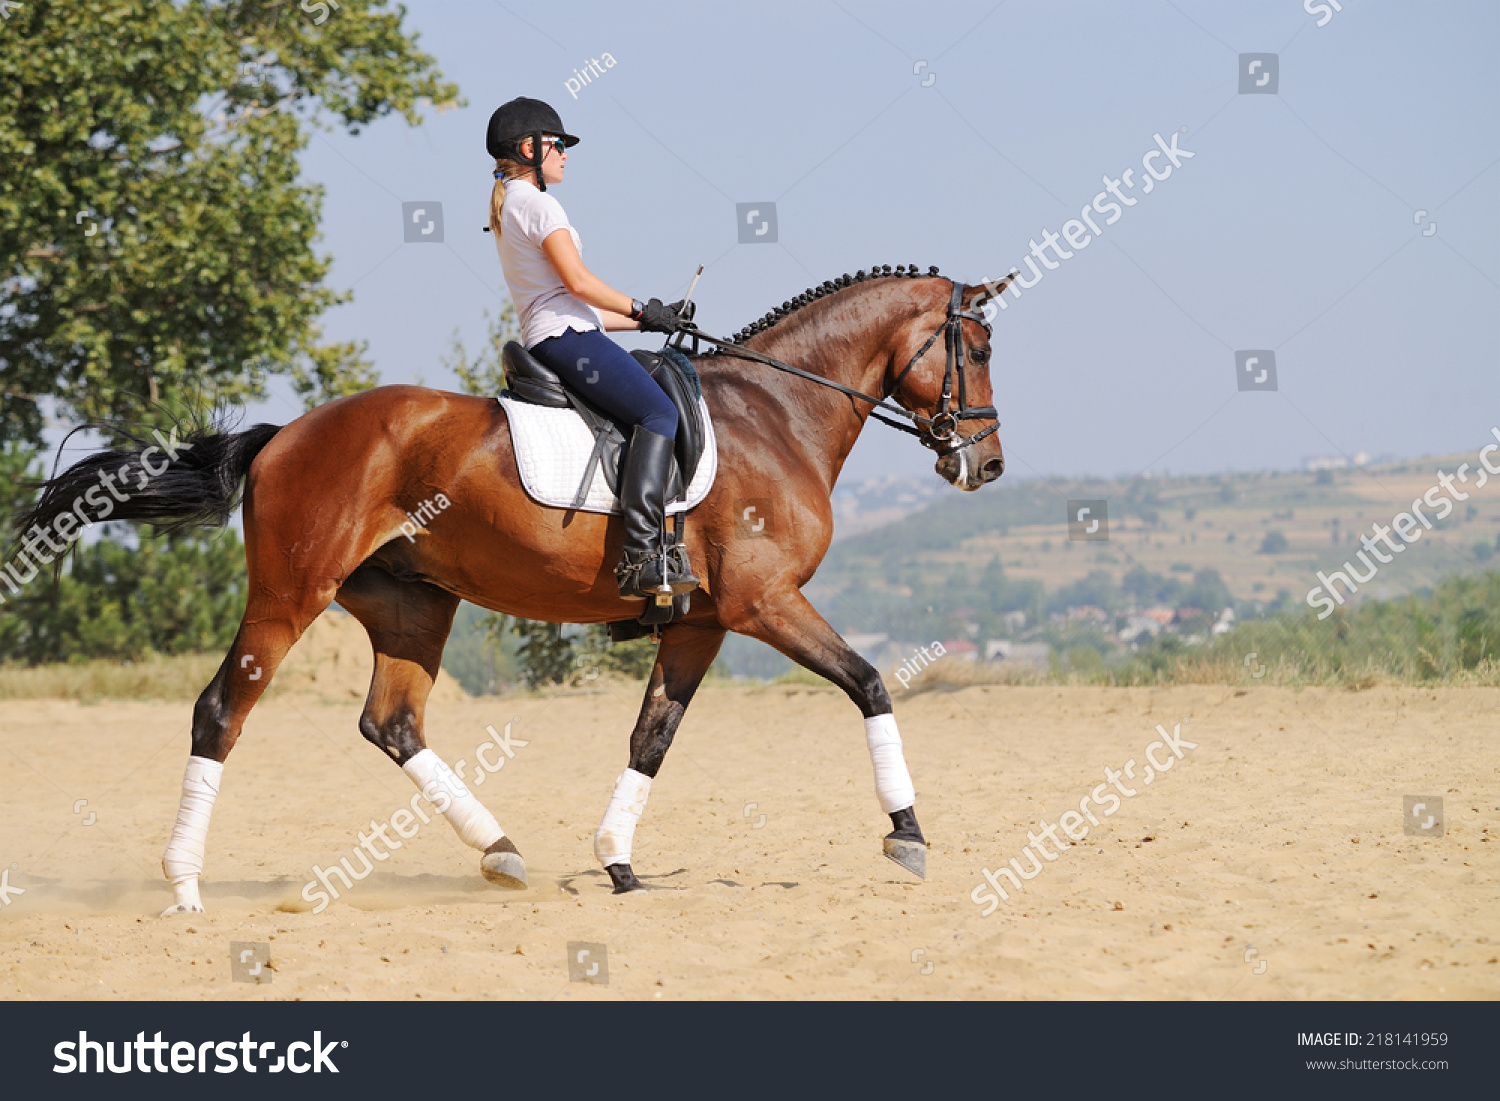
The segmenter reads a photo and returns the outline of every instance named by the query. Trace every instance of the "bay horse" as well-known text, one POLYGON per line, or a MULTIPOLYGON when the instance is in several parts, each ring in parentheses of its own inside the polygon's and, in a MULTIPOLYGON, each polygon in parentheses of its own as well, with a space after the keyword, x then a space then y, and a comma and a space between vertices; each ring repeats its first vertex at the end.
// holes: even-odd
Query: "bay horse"
MULTIPOLYGON (((482 852, 481 872, 499 887, 526 888, 525 860, 495 819, 423 740, 424 709, 460 599, 528 620, 592 624, 635 619, 642 606, 619 598, 613 569, 621 550, 620 518, 540 506, 522 488, 503 406, 495 400, 393 384, 332 400, 282 427, 262 424, 234 434, 214 420, 190 430, 160 475, 131 481, 128 473, 152 451, 131 435, 49 480, 18 530, 49 525, 66 511, 102 520, 82 503, 82 493, 117 465, 130 491, 109 518, 151 523, 159 530, 226 524, 242 493, 248 600, 236 638, 217 673, 196 702, 179 813, 162 864, 176 897, 166 914, 202 912, 199 890, 208 826, 223 767, 248 715, 305 629, 335 600, 365 627, 373 644, 375 672, 358 726, 364 737, 402 767, 465 841, 482 852), (438 492, 450 503, 416 529, 411 516, 438 492)), ((720 447, 716 482, 686 523, 686 547, 703 582, 686 617, 664 628, 622 772, 595 838, 595 852, 618 893, 644 889, 632 869, 632 834, 680 721, 729 630, 758 639, 841 688, 863 714, 879 800, 894 829, 884 839, 885 854, 925 877, 925 847, 891 700, 878 671, 852 649, 801 594, 834 535, 830 497, 842 466, 875 406, 910 416, 917 428, 900 425, 937 453, 936 472, 969 492, 1001 476, 1005 465, 994 412, 991 403, 989 325, 979 310, 1009 282, 967 286, 937 275, 888 266, 823 283, 774 310, 708 355, 694 357, 720 447), (966 438, 958 429, 965 419, 995 422, 966 438)))

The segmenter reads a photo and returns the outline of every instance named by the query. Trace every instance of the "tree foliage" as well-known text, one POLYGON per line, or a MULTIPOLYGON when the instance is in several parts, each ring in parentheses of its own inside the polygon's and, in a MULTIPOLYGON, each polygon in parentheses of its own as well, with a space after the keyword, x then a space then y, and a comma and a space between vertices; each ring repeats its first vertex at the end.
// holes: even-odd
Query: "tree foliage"
POLYGON ((387 10, 385 0, 345 0, 334 9, 303 10, 290 0, 28 0, 0 26, 0 317, 0 439, 37 442, 43 426, 38 399, 57 398, 62 416, 87 420, 152 420, 157 401, 199 402, 206 391, 233 402, 263 398, 268 377, 287 376, 309 405, 370 385, 375 377, 360 343, 322 344, 317 317, 346 297, 321 285, 331 260, 315 254, 322 190, 298 183, 298 156, 313 126, 333 124, 352 131, 394 112, 417 124, 422 101, 448 105, 458 95, 402 25, 404 9, 387 10))
POLYGON ((231 529, 212 538, 179 536, 144 543, 136 550, 108 538, 75 550, 57 583, 44 573, 15 595, 6 589, 7 606, 0 608, 0 659, 28 664, 95 658, 135 660, 149 653, 174 654, 226 651, 235 635, 244 606, 244 549, 236 533, 231 529))
POLYGON ((471 357, 456 330, 451 340, 450 354, 440 361, 457 375, 463 392, 479 396, 494 396, 506 387, 502 358, 504 345, 511 340, 519 340, 521 332, 514 304, 507 298, 493 316, 487 309, 484 314, 487 330, 485 339, 477 353, 471 357))
MULTIPOLYGON (((285 376, 309 406, 374 383, 363 345, 322 343, 317 318, 346 297, 321 285, 331 260, 315 254, 322 189, 298 183, 298 156, 317 126, 359 129, 393 112, 416 125, 424 100, 443 107, 458 97, 403 25, 405 10, 377 0, 301 5, 289 0, 27 0, 0 23, 0 337, 0 546, 12 547, 11 519, 29 500, 46 404, 66 420, 160 423, 178 409, 263 398, 269 377, 285 376)), ((102 538, 75 549, 55 580, 44 571, 19 585, 0 583, 0 660, 46 661, 225 649, 231 640, 244 602, 244 554, 236 534, 132 543, 130 532, 107 524, 102 538)))
MULTIPOLYGON (((237 534, 230 530, 210 538, 179 537, 143 543, 137 550, 109 537, 73 549, 56 580, 45 566, 20 556, 9 558, 10 576, 0 579, 0 662, 37 663, 95 658, 137 659, 148 653, 176 654, 227 649, 234 636, 244 604, 244 550, 237 534)), ((0 446, 0 547, 11 548, 18 535, 12 524, 18 511, 30 503, 31 492, 23 482, 40 474, 34 450, 11 442, 0 446)))

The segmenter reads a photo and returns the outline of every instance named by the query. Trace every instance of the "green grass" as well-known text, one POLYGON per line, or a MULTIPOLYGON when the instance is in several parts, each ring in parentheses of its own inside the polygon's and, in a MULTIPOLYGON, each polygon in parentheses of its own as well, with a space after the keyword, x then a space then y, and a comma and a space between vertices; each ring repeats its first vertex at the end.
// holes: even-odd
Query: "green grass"
POLYGON ((166 702, 193 702, 213 677, 223 659, 222 653, 168 656, 149 656, 138 662, 125 663, 109 660, 98 660, 30 666, 0 665, 0 700, 61 699, 93 703, 103 700, 150 700, 166 702))

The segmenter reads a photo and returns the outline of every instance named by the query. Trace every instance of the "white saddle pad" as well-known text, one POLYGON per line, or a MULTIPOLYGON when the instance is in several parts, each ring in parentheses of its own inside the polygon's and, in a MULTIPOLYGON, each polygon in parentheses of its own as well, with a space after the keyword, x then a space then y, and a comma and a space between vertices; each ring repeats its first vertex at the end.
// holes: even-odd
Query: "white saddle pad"
MULTIPOLYGON (((532 499, 547 507, 571 508, 594 445, 594 437, 579 414, 571 408, 550 408, 502 396, 497 399, 503 405, 510 425, 513 448, 525 490, 532 499)), ((716 438, 706 403, 698 399, 705 428, 705 450, 684 500, 667 504, 668 515, 690 510, 702 501, 713 485, 717 468, 716 438)), ((608 514, 620 514, 619 502, 605 480, 601 463, 595 470, 589 491, 579 510, 608 514)))

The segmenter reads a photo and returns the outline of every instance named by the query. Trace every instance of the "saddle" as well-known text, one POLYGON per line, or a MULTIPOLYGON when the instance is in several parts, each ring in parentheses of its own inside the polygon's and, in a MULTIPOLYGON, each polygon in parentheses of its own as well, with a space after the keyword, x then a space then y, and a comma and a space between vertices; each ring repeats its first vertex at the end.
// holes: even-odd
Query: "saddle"
MULTIPOLYGON (((508 388, 505 397, 550 408, 573 408, 594 436, 594 444, 572 507, 583 506, 596 470, 600 468, 610 490, 618 496, 620 467, 628 444, 628 428, 591 404, 584 395, 588 382, 586 365, 580 369, 580 378, 570 385, 513 340, 503 347, 502 360, 508 388)), ((707 435, 702 414, 700 380, 689 359, 675 348, 665 348, 660 351, 634 350, 630 353, 663 389, 678 411, 679 422, 674 451, 674 463, 666 488, 667 503, 682 502, 704 455, 707 435)))
MULTIPOLYGON (((575 410, 594 439, 571 509, 586 508, 597 471, 601 472, 610 492, 618 497, 620 468, 629 443, 628 428, 591 404, 584 395, 589 382, 584 365, 571 385, 513 340, 502 349, 502 361, 507 383, 502 399, 555 409, 575 410)), ((672 467, 665 490, 670 518, 677 540, 681 541, 686 510, 696 502, 688 496, 713 436, 705 418, 700 379, 688 358, 676 348, 665 347, 659 351, 634 350, 630 353, 662 388, 677 409, 679 417, 672 467)), ((690 594, 680 594, 665 605, 650 601, 638 619, 609 623, 609 633, 613 643, 658 634, 661 627, 682 618, 690 609, 690 594)), ((711 482, 714 471, 711 465, 704 477, 711 482)), ((700 501, 706 486, 695 495, 700 501)))

